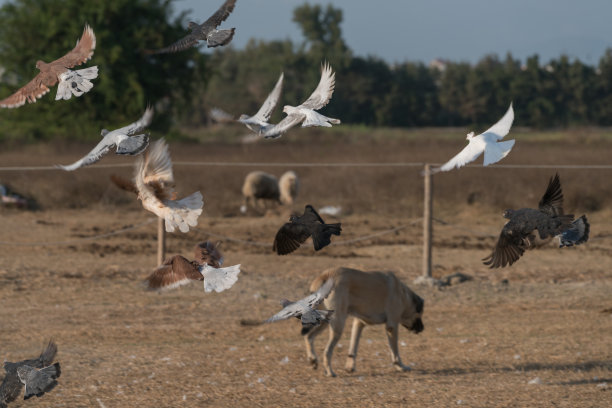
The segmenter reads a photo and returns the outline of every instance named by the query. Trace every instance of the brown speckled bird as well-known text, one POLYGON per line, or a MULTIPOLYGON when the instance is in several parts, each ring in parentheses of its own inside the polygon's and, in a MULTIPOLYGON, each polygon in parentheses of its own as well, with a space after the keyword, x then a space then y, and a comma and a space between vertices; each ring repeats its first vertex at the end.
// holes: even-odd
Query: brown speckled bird
POLYGON ((7 108, 13 108, 23 106, 26 102, 33 103, 44 95, 49 92, 49 88, 59 82, 55 100, 64 99, 70 99, 72 95, 78 97, 92 89, 93 85, 90 81, 98 76, 98 66, 89 67, 85 69, 73 71, 69 69, 81 64, 90 59, 96 46, 96 37, 90 26, 86 25, 82 36, 74 48, 64 56, 48 64, 40 60, 35 65, 41 71, 35 78, 12 95, 0 101, 0 107, 7 108))

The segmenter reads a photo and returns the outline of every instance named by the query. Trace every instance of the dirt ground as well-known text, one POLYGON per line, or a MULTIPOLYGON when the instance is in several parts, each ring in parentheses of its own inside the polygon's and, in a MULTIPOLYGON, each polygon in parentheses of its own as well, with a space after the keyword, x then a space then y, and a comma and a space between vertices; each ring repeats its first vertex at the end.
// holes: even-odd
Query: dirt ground
MULTIPOLYGON (((460 271, 474 280, 441 288, 414 285, 422 266, 422 180, 418 168, 295 168, 303 187, 293 208, 273 208, 262 214, 239 215, 240 185, 250 167, 203 167, 176 165, 175 176, 180 196, 201 189, 206 204, 197 228, 186 234, 168 234, 168 254, 191 256, 193 246, 203 239, 221 240, 226 264, 243 264, 238 282, 227 292, 206 294, 199 283, 161 294, 144 290, 143 279, 155 268, 157 223, 153 215, 143 210, 135 198, 109 184, 107 176, 114 172, 129 177, 132 169, 94 167, 67 174, 56 170, 0 172, 0 181, 38 202, 40 210, 0 209, 0 358, 12 361, 37 355, 50 337, 57 341, 62 372, 58 387, 50 393, 12 406, 47 407, 118 407, 331 406, 608 407, 612 402, 612 223, 610 170, 559 170, 568 211, 587 214, 591 223, 591 241, 579 247, 558 249, 555 245, 527 253, 511 268, 489 270, 479 260, 489 254, 504 221, 500 214, 505 207, 536 206, 554 169, 521 170, 469 168, 435 176, 435 218, 433 254, 434 276, 441 277, 460 271), (343 371, 350 331, 350 320, 332 362, 338 378, 328 378, 308 365, 297 320, 251 327, 240 326, 240 319, 264 319, 279 311, 279 299, 304 297, 311 282, 324 268, 346 266, 366 270, 391 270, 425 299, 424 330, 419 336, 402 329, 399 353, 413 371, 402 373, 394 371, 382 325, 364 329, 354 374, 343 371), (293 254, 279 258, 271 252, 272 237, 293 210, 300 210, 305 203, 343 206, 342 233, 331 246, 315 253, 309 242, 293 254)), ((286 162, 389 162, 442 161, 462 146, 434 141, 401 140, 346 143, 323 138, 316 144, 284 142, 250 145, 170 144, 173 161, 286 162)), ((611 143, 539 142, 518 144, 506 163, 610 164, 611 143)), ((0 166, 47 165, 72 162, 89 148, 85 144, 71 147, 32 146, 0 152, 0 166)), ((326 331, 315 343, 320 357, 327 339, 326 331)), ((131 163, 128 159, 108 157, 101 164, 131 163)), ((287 169, 282 167, 261 168, 278 175, 287 169)))

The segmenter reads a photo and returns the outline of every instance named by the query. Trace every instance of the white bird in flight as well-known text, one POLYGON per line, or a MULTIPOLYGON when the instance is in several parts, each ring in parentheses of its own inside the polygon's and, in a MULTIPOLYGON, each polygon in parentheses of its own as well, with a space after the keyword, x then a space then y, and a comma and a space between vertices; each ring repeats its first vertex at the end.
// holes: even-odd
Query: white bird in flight
POLYGON ((123 155, 137 155, 143 152, 147 147, 149 143, 149 137, 145 134, 136 134, 142 131, 150 125, 153 117, 153 108, 147 107, 142 117, 137 121, 127 126, 111 131, 102 128, 101 135, 103 138, 88 154, 79 160, 72 164, 67 166, 59 165, 63 170, 70 171, 96 163, 114 147, 116 146, 116 154, 123 155))
POLYGON ((259 132, 261 128, 271 126, 268 122, 276 105, 278 102, 282 88, 284 76, 282 72, 275 86, 262 105, 259 110, 255 115, 251 116, 244 114, 241 115, 238 121, 246 125, 246 127, 255 132, 259 132))
POLYGON ((483 167, 495 163, 504 158, 510 151, 514 145, 515 140, 500 142, 509 132, 514 119, 514 111, 511 103, 509 109, 501 119, 484 133, 474 136, 474 132, 470 132, 467 136, 469 144, 459 153, 439 168, 431 172, 448 171, 454 168, 459 168, 475 160, 484 152, 484 158, 483 167))
POLYGON ((264 138, 278 138, 284 133, 292 127, 302 123, 302 127, 319 126, 330 127, 334 124, 340 124, 340 119, 329 118, 315 111, 327 105, 331 98, 335 87, 335 74, 328 63, 322 65, 322 72, 320 81, 316 89, 305 102, 296 107, 285 105, 283 111, 287 116, 276 125, 271 125, 265 126, 259 130, 264 138))
POLYGON ((160 139, 155 142, 144 157, 140 156, 136 164, 136 172, 134 178, 134 182, 138 191, 138 197, 142 202, 143 207, 165 220, 165 228, 167 232, 173 232, 177 226, 181 232, 189 232, 189 226, 196 226, 198 217, 202 213, 203 201, 202 194, 198 191, 185 198, 178 200, 173 199, 175 194, 172 188, 174 182, 172 168, 172 164, 167 146, 164 140, 160 139))

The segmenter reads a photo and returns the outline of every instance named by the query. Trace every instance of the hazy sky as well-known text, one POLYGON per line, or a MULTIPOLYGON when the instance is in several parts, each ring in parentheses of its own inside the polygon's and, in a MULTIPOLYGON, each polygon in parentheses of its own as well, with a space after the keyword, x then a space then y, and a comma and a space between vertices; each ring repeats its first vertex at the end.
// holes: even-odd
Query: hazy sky
MULTIPOLYGON (((354 53, 361 56, 376 55, 390 62, 417 61, 427 62, 437 57, 458 61, 475 62, 486 54, 495 53, 503 57, 509 51, 517 58, 522 59, 537 52, 544 62, 563 53, 595 65, 607 47, 612 45, 612 1, 608 0, 377 0, 332 0, 332 5, 343 10, 344 20, 342 24, 343 36, 354 53)), ((232 44, 236 47, 243 47, 250 38, 301 40, 301 33, 297 25, 292 22, 292 10, 303 3, 328 5, 331 1, 293 0, 238 0, 234 11, 222 26, 237 28, 232 44)), ((191 19, 201 23, 221 5, 224 0, 178 0, 174 3, 177 10, 192 9, 191 19)))

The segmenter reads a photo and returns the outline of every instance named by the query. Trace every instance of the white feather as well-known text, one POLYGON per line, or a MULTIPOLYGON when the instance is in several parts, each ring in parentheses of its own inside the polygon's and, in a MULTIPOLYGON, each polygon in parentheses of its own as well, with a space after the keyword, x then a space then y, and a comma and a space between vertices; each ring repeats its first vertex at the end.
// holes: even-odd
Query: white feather
POLYGON ((240 272, 240 264, 224 268, 215 268, 206 264, 205 264, 200 267, 200 272, 204 278, 204 289, 207 293, 212 291, 221 292, 232 287, 238 279, 238 275, 240 272))

